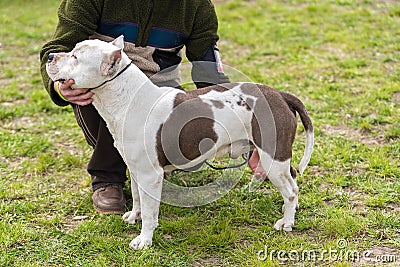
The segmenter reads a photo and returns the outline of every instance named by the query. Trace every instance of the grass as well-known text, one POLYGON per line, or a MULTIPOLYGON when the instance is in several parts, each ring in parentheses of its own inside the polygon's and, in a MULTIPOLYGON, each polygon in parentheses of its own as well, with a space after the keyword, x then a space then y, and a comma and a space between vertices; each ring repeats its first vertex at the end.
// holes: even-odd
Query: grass
MULTIPOLYGON (((346 0, 228 1, 216 0, 220 26, 220 47, 225 64, 241 71, 250 79, 293 93, 303 100, 310 112, 316 129, 316 146, 310 165, 299 180, 301 210, 296 215, 296 229, 290 234, 276 232, 271 227, 281 215, 282 200, 277 190, 267 182, 255 191, 247 190, 251 175, 247 167, 232 173, 240 176, 239 182, 227 195, 208 205, 194 208, 182 208, 161 204, 160 227, 156 230, 153 247, 143 251, 132 251, 127 244, 140 232, 140 225, 126 225, 118 215, 108 216, 98 214, 92 209, 90 180, 85 168, 91 152, 74 120, 71 108, 61 108, 52 104, 41 83, 38 54, 43 43, 50 38, 55 26, 58 0, 1 0, 0 5, 0 202, 0 266, 308 266, 397 266, 400 261, 400 163, 400 114, 400 5, 397 1, 346 0), (302 252, 320 252, 325 251, 370 253, 358 259, 325 256, 314 260, 300 257, 302 252)), ((220 174, 209 169, 190 176, 176 176, 174 181, 186 184, 201 183, 201 179, 211 180, 220 174)), ((294 165, 298 163, 303 151, 304 137, 300 126, 295 146, 294 165)))

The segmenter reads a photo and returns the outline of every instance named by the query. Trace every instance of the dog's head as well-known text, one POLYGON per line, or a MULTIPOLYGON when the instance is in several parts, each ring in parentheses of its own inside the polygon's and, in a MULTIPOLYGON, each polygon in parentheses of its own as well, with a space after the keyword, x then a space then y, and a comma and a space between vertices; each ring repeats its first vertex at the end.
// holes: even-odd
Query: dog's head
POLYGON ((121 69, 121 60, 126 56, 122 51, 124 47, 124 38, 122 35, 110 43, 98 40, 86 40, 77 44, 71 52, 67 53, 53 53, 49 54, 46 66, 46 70, 50 78, 54 81, 65 81, 71 79, 75 80, 74 88, 92 88, 100 84, 109 79, 119 70, 121 69))

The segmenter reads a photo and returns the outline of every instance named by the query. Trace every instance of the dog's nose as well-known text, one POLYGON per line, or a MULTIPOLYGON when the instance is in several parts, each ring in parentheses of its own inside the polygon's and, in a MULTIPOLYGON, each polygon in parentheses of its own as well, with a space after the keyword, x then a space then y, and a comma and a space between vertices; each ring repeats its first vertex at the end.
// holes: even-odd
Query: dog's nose
POLYGON ((54 58, 54 54, 52 53, 51 52, 48 56, 48 63, 52 62, 54 58))

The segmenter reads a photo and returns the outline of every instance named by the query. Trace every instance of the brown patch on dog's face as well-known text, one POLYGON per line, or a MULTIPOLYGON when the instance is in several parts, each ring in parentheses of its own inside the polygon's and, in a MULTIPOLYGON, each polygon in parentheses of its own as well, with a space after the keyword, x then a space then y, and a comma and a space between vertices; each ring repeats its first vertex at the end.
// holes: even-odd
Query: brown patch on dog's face
POLYGON ((264 151, 265 151, 272 157, 280 161, 284 161, 292 157, 292 145, 294 141, 297 124, 296 118, 278 91, 272 88, 258 84, 252 84, 243 84, 241 87, 243 93, 248 95, 253 96, 257 99, 254 104, 252 124, 252 130, 254 143, 264 151))

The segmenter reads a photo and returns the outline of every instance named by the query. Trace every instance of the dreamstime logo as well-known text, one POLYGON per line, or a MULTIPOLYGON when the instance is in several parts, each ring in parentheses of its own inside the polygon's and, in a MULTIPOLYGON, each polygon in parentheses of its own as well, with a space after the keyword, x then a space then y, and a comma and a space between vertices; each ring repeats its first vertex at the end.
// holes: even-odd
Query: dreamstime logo
MULTIPOLYGON (((172 93, 170 88, 165 88, 162 94, 155 98, 144 83, 137 91, 135 96, 129 104, 124 120, 123 135, 124 159, 128 162, 134 162, 138 164, 154 177, 164 175, 164 171, 154 162, 162 158, 166 162, 183 169, 194 171, 202 165, 205 159, 215 159, 217 141, 220 136, 215 136, 215 128, 219 128, 219 134, 231 143, 237 142, 238 133, 242 134, 243 142, 235 153, 234 158, 239 156, 250 149, 250 144, 244 140, 249 139, 243 133, 249 132, 243 120, 243 115, 233 108, 229 109, 228 121, 223 117, 215 117, 211 107, 214 106, 218 111, 221 107, 223 99, 202 99, 196 98, 183 101, 177 106, 174 100, 177 93, 172 93), (144 107, 138 112, 143 112, 140 120, 136 119, 138 115, 131 112, 139 107, 144 107), (132 158, 129 151, 136 151, 133 153, 142 153, 140 159, 132 158), (203 159, 198 162, 191 161, 199 156, 203 159), (143 132, 132 135, 132 129, 143 132), (136 130, 132 125, 138 126, 136 130)), ((243 175, 244 169, 238 170, 229 169, 221 170, 216 179, 209 183, 201 186, 182 186, 174 183, 167 179, 163 179, 163 188, 161 201, 174 206, 189 207, 201 206, 212 202, 227 194, 239 181, 243 175)), ((160 86, 165 85, 172 87, 180 85, 187 87, 194 82, 214 83, 208 72, 215 67, 215 63, 207 62, 198 63, 194 67, 204 70, 204 76, 192 76, 192 63, 184 63, 172 68, 163 71, 151 77, 152 82, 160 86)), ((249 78, 239 71, 228 66, 224 66, 224 70, 230 81, 251 82, 249 78)), ((273 121, 273 117, 267 100, 259 92, 257 106, 263 110, 263 118, 268 117, 273 121)), ((254 105, 255 100, 248 97, 242 100, 240 91, 234 92, 229 95, 232 99, 226 99, 226 102, 238 103, 242 101, 241 105, 254 105)), ((257 125, 261 128, 268 128, 268 134, 271 145, 268 152, 274 154, 275 150, 276 130, 272 122, 272 126, 257 125)), ((253 178, 247 188, 254 190, 260 185, 262 178, 253 178)), ((238 160, 229 159, 224 162, 225 166, 238 165, 238 160)), ((141 171, 133 169, 130 174, 134 180, 141 171)), ((226 147, 226 153, 233 153, 230 147, 226 147)), ((261 121, 257 114, 253 114, 257 121, 261 121)), ((141 188, 140 177, 137 181, 139 188, 141 188)), ((152 192, 146 192, 156 198, 152 192)), ((218 97, 225 97, 222 92, 218 97)), ((260 140, 264 134, 261 130, 260 140)), ((269 166, 263 168, 267 171, 269 166)))
POLYGON ((376 255, 372 250, 358 251, 360 250, 349 249, 349 242, 345 239, 338 239, 336 243, 336 248, 301 250, 282 250, 272 249, 267 246, 257 252, 257 259, 261 261, 270 260, 268 261, 291 262, 336 262, 338 261, 355 262, 384 263, 394 263, 399 260, 397 255, 392 254, 376 255))

